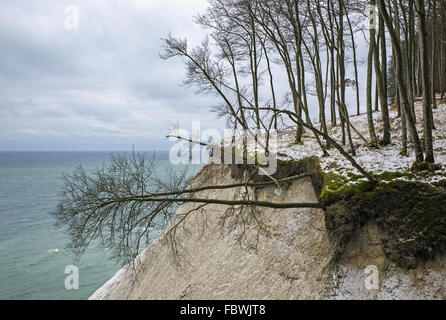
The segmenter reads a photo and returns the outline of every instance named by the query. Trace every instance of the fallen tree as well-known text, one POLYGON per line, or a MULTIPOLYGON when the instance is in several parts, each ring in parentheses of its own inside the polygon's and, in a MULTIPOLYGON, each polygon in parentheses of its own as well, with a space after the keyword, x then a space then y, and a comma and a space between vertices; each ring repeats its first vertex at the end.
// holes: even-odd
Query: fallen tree
POLYGON ((189 213, 202 209, 209 204, 217 204, 226 206, 228 211, 240 211, 248 210, 255 214, 258 207, 279 208, 322 208, 319 202, 311 203, 258 201, 255 196, 255 190, 269 186, 284 187, 295 180, 310 177, 311 173, 305 171, 287 176, 288 172, 272 178, 255 174, 259 166, 253 165, 237 165, 252 169, 241 182, 230 184, 214 184, 190 188, 191 177, 185 169, 171 172, 162 179, 157 176, 156 161, 144 159, 144 155, 133 153, 131 157, 116 154, 112 155, 110 165, 104 166, 89 174, 83 167, 78 167, 74 174, 64 176, 64 186, 62 197, 53 213, 59 227, 66 229, 71 241, 70 246, 76 257, 80 258, 90 244, 97 240, 105 248, 112 250, 115 258, 124 263, 132 261, 144 246, 150 243, 156 235, 156 231, 164 230, 175 214, 178 206, 184 203, 198 203, 197 207, 189 213), (211 190, 222 190, 231 188, 243 188, 239 199, 223 199, 203 197, 200 192, 211 190))

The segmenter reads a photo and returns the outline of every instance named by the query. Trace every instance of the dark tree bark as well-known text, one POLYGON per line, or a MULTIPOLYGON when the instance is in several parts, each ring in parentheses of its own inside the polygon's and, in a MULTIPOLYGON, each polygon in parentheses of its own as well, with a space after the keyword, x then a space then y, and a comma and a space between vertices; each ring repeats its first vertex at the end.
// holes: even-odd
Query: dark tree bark
POLYGON ((417 16, 418 16, 418 28, 420 40, 420 58, 423 82, 423 112, 424 134, 424 144, 427 162, 434 162, 433 139, 432 135, 433 123, 431 96, 430 89, 431 91, 431 81, 429 63, 428 47, 427 34, 425 5, 423 0, 415 0, 417 16))
MULTIPOLYGON (((432 40, 432 58, 431 67, 432 65, 431 74, 432 78, 431 82, 432 104, 432 108, 435 109, 437 108, 436 96, 435 77, 435 68, 440 66, 438 65, 440 64, 436 64, 436 60, 437 42, 438 38, 436 34, 437 16, 437 2, 434 0, 432 4, 433 6, 433 13, 431 34, 432 40)), ((440 77, 441 79, 441 73, 440 75, 439 79, 440 77)))
MULTIPOLYGON (((373 60, 375 48, 375 41, 372 41, 372 39, 375 39, 375 28, 370 28, 369 32, 369 36, 370 40, 369 47, 367 63, 367 82, 366 86, 367 90, 366 96, 367 102, 367 111, 368 127, 371 143, 375 144, 377 143, 377 139, 375 131, 373 118, 372 97, 372 88, 373 66, 373 60)), ((375 0, 371 0, 371 6, 376 4, 375 0)), ((373 13, 368 13, 371 14, 373 13)))
MULTIPOLYGON (((389 114, 387 102, 387 91, 385 87, 385 83, 384 74, 382 73, 383 67, 381 67, 378 47, 375 42, 375 37, 370 39, 371 45, 375 48, 374 53, 374 58, 375 76, 376 74, 378 93, 380 102, 381 110, 383 125, 383 133, 382 144, 386 145, 390 144, 390 129, 389 114)), ((383 36, 384 32, 384 25, 381 23, 379 23, 379 34, 381 34, 380 40, 382 49, 386 47, 381 44, 385 40, 383 36)), ((385 51, 383 55, 386 55, 385 51)), ((382 60, 381 63, 385 63, 382 60)))
POLYGON ((357 106, 356 110, 357 115, 360 115, 360 94, 359 90, 358 71, 358 66, 357 59, 356 46, 354 32, 350 18, 348 13, 346 10, 346 16, 350 32, 352 44, 353 61, 354 67, 355 77, 356 97, 356 106, 357 106))
MULTIPOLYGON (((400 155, 407 155, 407 131, 406 114, 404 108, 401 107, 401 95, 397 84, 395 89, 396 93, 395 94, 396 104, 401 116, 401 150, 400 155)), ((397 37, 397 41, 400 42, 400 18, 399 13, 398 0, 393 0, 393 7, 395 26, 395 32, 397 37)), ((392 47, 393 53, 393 57, 394 71, 396 70, 395 51, 394 45, 392 47)), ((399 81, 395 75, 395 82, 399 81)), ((406 54, 407 56, 407 51, 406 54)))

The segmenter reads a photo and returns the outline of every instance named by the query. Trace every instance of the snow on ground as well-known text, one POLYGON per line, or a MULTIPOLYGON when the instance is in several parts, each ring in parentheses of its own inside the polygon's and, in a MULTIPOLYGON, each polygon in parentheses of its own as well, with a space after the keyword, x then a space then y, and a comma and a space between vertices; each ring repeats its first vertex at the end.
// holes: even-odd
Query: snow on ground
MULTIPOLYGON (((401 143, 401 120, 397 115, 397 110, 391 110, 390 113, 392 136, 392 143, 387 146, 382 146, 378 149, 368 148, 364 143, 352 129, 352 135, 355 146, 357 147, 355 160, 366 170, 377 174, 384 172, 388 172, 403 171, 411 167, 415 158, 413 149, 410 142, 408 148, 408 156, 404 156, 400 155, 401 143)), ((281 159, 292 158, 296 160, 315 155, 320 157, 321 161, 321 166, 324 171, 333 171, 344 176, 346 172, 359 173, 345 157, 332 147, 329 151, 330 157, 324 157, 322 152, 314 137, 310 131, 307 129, 303 139, 303 144, 293 144, 294 138, 294 133, 283 134, 279 139, 278 152, 288 156, 281 159)), ((446 102, 444 99, 433 112, 436 129, 433 133, 434 138, 435 162, 441 165, 443 169, 437 172, 439 173, 427 178, 422 179, 428 182, 432 182, 445 179, 446 167, 446 102)), ((366 113, 358 116, 351 116, 350 120, 354 127, 368 140, 369 138, 366 113)), ((415 108, 417 116, 417 127, 421 139, 423 136, 423 126, 422 101, 415 102, 415 108)), ((375 122, 375 129, 379 139, 382 135, 382 119, 380 111, 373 114, 375 122)), ((339 125, 329 129, 330 136, 340 144, 341 138, 341 129, 339 125)))

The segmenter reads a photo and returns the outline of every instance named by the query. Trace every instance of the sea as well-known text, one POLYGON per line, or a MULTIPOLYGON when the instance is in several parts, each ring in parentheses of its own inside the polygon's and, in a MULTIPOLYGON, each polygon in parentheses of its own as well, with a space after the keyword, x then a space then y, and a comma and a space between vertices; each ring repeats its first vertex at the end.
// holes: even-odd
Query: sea
MULTIPOLYGON (((80 164, 89 171, 109 162, 111 152, 0 152, 0 299, 5 300, 23 299, 28 300, 73 300, 86 299, 114 275, 122 266, 111 258, 111 254, 98 245, 94 245, 87 250, 80 260, 76 262, 71 252, 67 249, 68 241, 66 234, 55 226, 55 220, 49 213, 54 210, 60 197, 63 184, 62 176, 73 172, 80 164), (78 271, 78 288, 72 285, 66 286, 67 277, 74 276, 70 266, 75 266, 78 271)), ((200 165, 190 165, 175 166, 170 163, 167 152, 155 152, 157 164, 158 176, 162 177, 172 170, 180 169, 188 166, 189 174, 193 175, 200 169, 200 165)), ((154 156, 153 152, 147 152, 143 155, 151 160, 154 156)))

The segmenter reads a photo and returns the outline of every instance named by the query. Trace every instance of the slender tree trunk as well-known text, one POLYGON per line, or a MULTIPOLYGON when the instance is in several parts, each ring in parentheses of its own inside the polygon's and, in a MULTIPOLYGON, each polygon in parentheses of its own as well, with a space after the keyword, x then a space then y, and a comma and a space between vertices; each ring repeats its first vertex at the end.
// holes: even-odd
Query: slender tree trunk
MULTIPOLYGON (((381 110, 383 125, 383 135, 382 144, 387 146, 391 142, 389 113, 388 109, 387 100, 387 91, 385 87, 386 82, 384 78, 384 75, 381 70, 386 68, 380 65, 379 57, 379 53, 378 46, 375 45, 374 61, 375 71, 377 82, 377 86, 379 95, 381 110)), ((380 31, 379 29, 381 49, 387 48, 381 44, 385 41, 384 33, 385 35, 383 21, 382 18, 379 24, 380 31)), ((370 40, 373 42, 376 40, 374 38, 370 40)), ((382 55, 386 56, 386 51, 382 55)), ((384 65, 384 60, 380 62, 384 65)))
POLYGON ((445 79, 446 72, 445 68, 446 62, 445 64, 446 59, 445 55, 446 51, 445 49, 446 45, 446 37, 444 36, 446 32, 446 1, 444 0, 443 0, 441 4, 441 26, 440 30, 441 30, 439 37, 441 39, 440 48, 440 84, 441 98, 442 100, 444 98, 444 94, 446 90, 446 77, 445 79))
MULTIPOLYGON (((406 14, 404 3, 399 0, 402 13, 401 17, 403 18, 405 26, 404 38, 405 50, 404 60, 406 75, 406 80, 405 84, 407 85, 409 94, 409 102, 411 106, 411 110, 414 110, 415 90, 414 74, 413 71, 414 66, 413 60, 414 62, 413 51, 413 38, 412 27, 414 27, 410 25, 410 9, 409 11, 409 15, 406 14)), ((414 0, 409 0, 409 7, 411 6, 410 1, 414 0)))
MULTIPOLYGON (((369 46, 368 56, 367 63, 367 74, 366 97, 367 113, 368 127, 371 143, 377 143, 377 139, 374 126, 373 114, 372 101, 372 89, 373 67, 373 59, 375 47, 375 41, 370 40, 375 38, 375 30, 372 26, 369 31, 369 39, 370 37, 369 46)), ((376 4, 375 0, 371 0, 371 6, 376 4)))
MULTIPOLYGON (((398 80, 395 74, 395 80, 396 84, 395 93, 396 104, 401 116, 401 149, 400 154, 406 156, 407 154, 407 131, 406 114, 404 108, 401 107, 401 96, 400 91, 398 87, 398 80)), ((397 41, 400 42, 400 21, 399 10, 397 0, 393 0, 393 6, 395 26, 395 32, 397 37, 397 41)), ((394 46, 392 44, 393 56, 394 57, 393 61, 395 73, 397 68, 395 55, 396 55, 394 46)), ((407 51, 406 56, 407 58, 407 51)))
POLYGON ((433 140, 432 133, 433 125, 431 96, 430 92, 431 86, 430 82, 431 80, 430 74, 427 38, 426 18, 425 5, 423 0, 415 0, 416 8, 418 19, 418 23, 420 42, 420 51, 423 82, 423 107, 424 139, 424 143, 426 155, 426 162, 434 162, 433 140))
POLYGON ((416 76, 416 67, 417 53, 415 31, 414 3, 414 0, 409 0, 409 22, 408 26, 410 39, 410 64, 409 66, 411 71, 410 78, 412 82, 410 94, 411 94, 411 111, 416 122, 416 114, 414 109, 415 97, 418 96, 418 90, 416 76))
POLYGON ((337 100, 336 100, 339 112, 340 121, 341 125, 341 143, 344 147, 346 143, 345 125, 346 120, 344 116, 344 114, 341 109, 342 108, 341 99, 341 95, 340 90, 341 86, 340 81, 340 63, 339 52, 337 52, 336 60, 337 62, 337 67, 336 71, 337 75, 336 80, 337 78, 336 87, 336 94, 337 100))
POLYGON ((336 72, 337 68, 335 60, 336 60, 335 55, 335 36, 333 18, 333 14, 334 10, 333 5, 333 0, 327 0, 327 13, 329 25, 325 36, 330 48, 330 81, 331 87, 330 96, 331 118, 331 122, 332 126, 337 126, 336 106, 336 102, 337 82, 336 72))
POLYGON ((348 110, 346 105, 345 94, 346 89, 345 88, 345 53, 344 30, 344 19, 345 7, 344 0, 339 0, 339 6, 340 4, 339 13, 339 20, 338 43, 339 56, 340 62, 339 60, 341 87, 341 108, 343 109, 345 124, 346 124, 347 134, 351 152, 354 155, 356 155, 355 147, 354 146, 350 126, 348 110))
POLYGON ((383 84, 383 101, 386 101, 386 106, 388 106, 388 94, 387 73, 387 46, 386 42, 385 27, 384 22, 381 18, 379 24, 380 32, 380 36, 381 54, 381 65, 383 84))
POLYGON ((349 28, 351 37, 352 45, 353 56, 353 60, 355 76, 356 97, 357 115, 360 115, 360 95, 359 88, 358 73, 358 69, 357 58, 355 40, 354 33, 351 22, 347 11, 346 15, 349 28))
MULTIPOLYGON (((270 59, 268 54, 268 50, 265 45, 264 41, 260 41, 265 55, 265 59, 267 63, 267 68, 269 76, 271 93, 272 101, 272 106, 274 110, 277 110, 277 106, 276 99, 273 74, 272 72, 270 59)), ((273 126, 276 131, 277 129, 277 115, 278 114, 274 113, 273 118, 273 126)))
POLYGON ((432 96, 432 107, 433 109, 437 109, 435 81, 435 68, 439 66, 437 65, 436 64, 436 52, 437 50, 436 45, 437 41, 436 37, 437 13, 436 7, 437 8, 436 0, 434 0, 433 3, 433 9, 432 30, 432 65, 431 74, 432 78, 431 82, 432 86, 431 88, 432 96))
MULTIPOLYGON (((375 73, 375 88, 374 111, 377 112, 379 111, 379 89, 378 78, 376 75, 376 70, 375 73)), ((377 40, 374 45, 374 65, 375 63, 376 57, 378 54, 378 58, 379 57, 380 39, 378 36, 377 40)), ((378 64, 379 62, 379 58, 378 59, 378 64)))
MULTIPOLYGON (((423 84, 424 86, 423 79, 423 60, 421 51, 427 49, 425 48, 421 48, 421 36, 419 32, 417 34, 417 96, 420 97, 423 95, 423 84)), ((419 0, 414 0, 417 1, 419 0)))
MULTIPOLYGON (((377 112, 379 111, 379 101, 380 97, 379 92, 379 85, 378 80, 379 79, 375 78, 375 88, 374 95, 375 93, 374 102, 374 111, 377 112)), ((376 52, 376 49, 375 50, 376 52)), ((376 74, 375 75, 376 77, 376 74)))
POLYGON ((336 98, 335 94, 336 90, 336 82, 335 65, 334 50, 330 48, 330 102, 331 118, 331 122, 332 126, 336 126, 337 125, 336 106, 335 100, 336 98))

